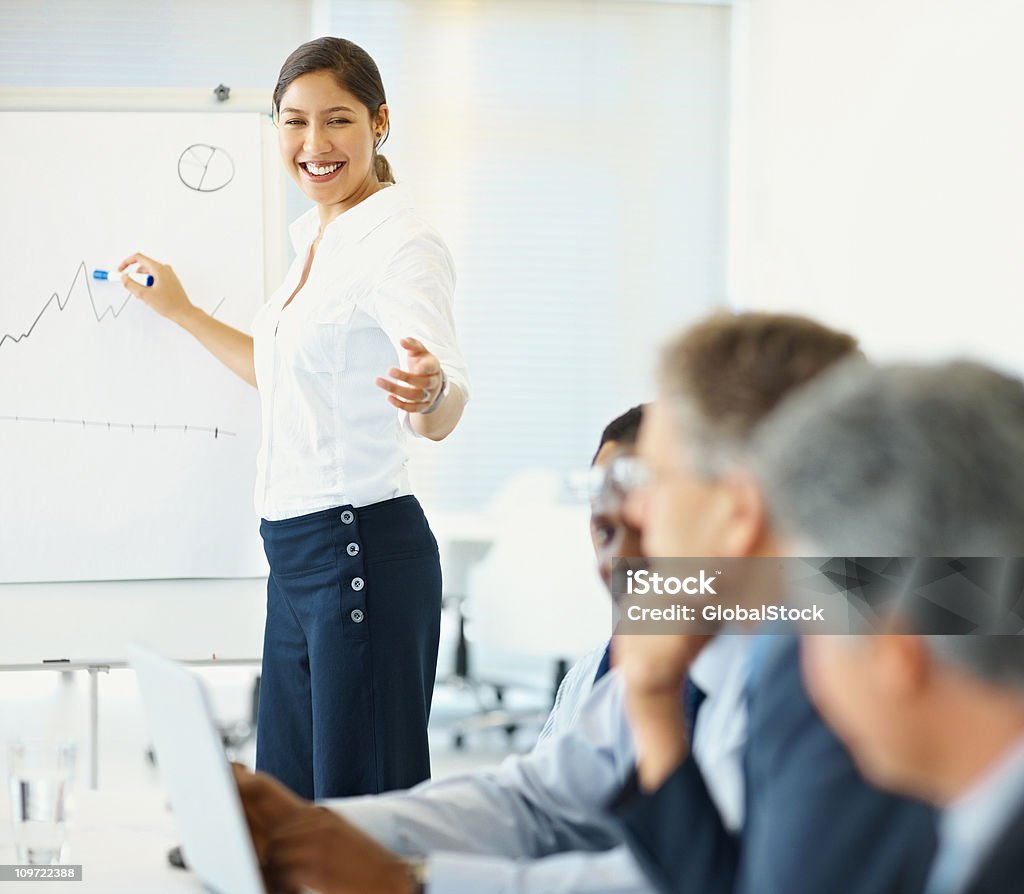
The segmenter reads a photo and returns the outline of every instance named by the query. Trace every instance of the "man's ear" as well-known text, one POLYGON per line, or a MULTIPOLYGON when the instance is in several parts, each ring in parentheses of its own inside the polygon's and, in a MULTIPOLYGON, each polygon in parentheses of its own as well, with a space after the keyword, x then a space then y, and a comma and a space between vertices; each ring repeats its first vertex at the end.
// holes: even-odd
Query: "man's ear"
POLYGON ((759 485, 750 473, 741 469, 735 469, 728 472, 716 482, 714 493, 708 509, 708 525, 720 549, 719 554, 727 556, 750 556, 760 552, 766 538, 766 513, 763 499, 759 485))
POLYGON ((871 667, 875 668, 876 677, 875 684, 886 689, 887 693, 894 698, 903 699, 914 696, 926 686, 931 673, 932 661, 926 642, 921 636, 910 634, 887 633, 871 636, 869 646, 872 652, 871 667))

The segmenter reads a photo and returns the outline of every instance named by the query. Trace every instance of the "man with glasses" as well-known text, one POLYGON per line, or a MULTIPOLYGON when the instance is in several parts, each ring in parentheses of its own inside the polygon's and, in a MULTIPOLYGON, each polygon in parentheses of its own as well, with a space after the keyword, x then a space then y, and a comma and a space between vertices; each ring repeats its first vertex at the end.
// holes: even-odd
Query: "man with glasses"
MULTIPOLYGON (((607 424, 603 431, 590 468, 582 475, 574 476, 570 483, 576 493, 587 500, 591 506, 590 532, 599 574, 606 587, 611 590, 612 564, 616 558, 638 554, 640 547, 639 531, 624 520, 623 513, 624 493, 613 471, 634 454, 636 440, 645 407, 639 404, 607 424)), ((571 727, 592 687, 610 669, 610 643, 602 643, 580 658, 569 670, 559 686, 552 709, 539 736, 539 741, 558 735, 571 727)))

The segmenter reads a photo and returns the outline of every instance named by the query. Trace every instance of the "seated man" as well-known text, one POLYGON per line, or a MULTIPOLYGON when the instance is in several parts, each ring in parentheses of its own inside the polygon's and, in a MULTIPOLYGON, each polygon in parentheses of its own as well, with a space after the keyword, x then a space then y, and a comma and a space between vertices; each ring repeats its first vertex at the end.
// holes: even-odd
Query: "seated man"
MULTIPOLYGON (((612 671, 596 685, 574 724, 524 757, 510 758, 498 769, 423 784, 409 792, 334 802, 327 809, 296 800, 263 776, 239 773, 239 783, 258 854, 274 883, 284 888, 306 884, 321 891, 413 891, 406 866, 397 856, 428 856, 430 893, 494 891, 570 892, 647 890, 641 874, 621 847, 621 832, 604 806, 633 769, 634 755, 623 712, 621 679, 612 671)), ((718 314, 687 331, 671 351, 686 381, 692 412, 723 454, 743 450, 755 426, 788 392, 855 350, 854 339, 800 318, 762 314, 718 314)), ((713 811, 729 832, 737 832, 744 819, 743 778, 740 760, 746 734, 743 679, 748 637, 722 637, 706 649, 691 669, 707 694, 693 730, 695 760, 704 770, 713 811)), ((700 520, 700 502, 680 508, 688 530, 700 520)))
MULTIPOLYGON (((700 714, 692 737, 685 716, 684 690, 695 666, 721 638, 669 634, 621 636, 617 662, 625 682, 626 703, 639 760, 635 779, 623 789, 613 807, 636 856, 660 890, 714 894, 739 891, 751 894, 791 894, 920 892, 934 850, 933 817, 924 805, 884 793, 868 784, 810 702, 800 678, 798 640, 794 635, 740 637, 754 641, 745 687, 748 722, 744 767, 745 821, 738 836, 716 802, 699 755, 700 714)), ((765 494, 750 471, 751 436, 742 444, 722 440, 722 428, 745 431, 743 418, 732 414, 710 427, 693 391, 693 372, 671 345, 662 360, 658 397, 646 413, 637 447, 641 468, 626 511, 642 528, 644 553, 652 556, 767 557, 805 554, 776 527, 775 500, 785 498, 784 486, 765 494)), ((864 516, 871 539, 834 547, 840 555, 910 554, 924 542, 934 549, 944 544, 916 536, 925 524, 901 528, 873 516, 870 505, 852 502, 828 487, 833 478, 859 482, 867 472, 849 463, 848 451, 822 450, 813 464, 802 459, 809 451, 792 448, 791 461, 805 472, 822 527, 845 515, 864 516)), ((943 483, 915 475, 898 497, 916 508, 943 483)), ((947 521, 949 531, 967 530, 971 523, 952 512, 947 521)), ((816 444, 819 436, 811 423, 799 433, 807 444, 816 444)), ((866 366, 860 359, 843 365, 866 366)))
MULTIPOLYGON (((610 591, 613 559, 633 555, 639 551, 639 532, 622 519, 622 493, 610 475, 613 462, 620 457, 632 454, 643 415, 643 405, 637 405, 615 419, 604 428, 590 470, 597 474, 590 478, 587 496, 591 504, 590 532, 601 578, 610 591)), ((571 667, 559 686, 552 709, 540 734, 540 740, 562 733, 573 724, 585 699, 589 695, 594 683, 608 671, 610 663, 609 642, 593 648, 571 667)))
MULTIPOLYGON (((865 774, 884 787, 929 801, 941 808, 938 851, 927 886, 928 894, 992 894, 1024 890, 1024 637, 1007 635, 955 635, 949 625, 970 617, 976 632, 1012 632, 1005 623, 1016 607, 1019 628, 1020 559, 995 562, 975 561, 958 593, 944 586, 939 613, 927 587, 901 597, 883 616, 884 628, 849 637, 806 636, 804 642, 806 684, 829 723, 848 745, 865 774), (970 581, 989 583, 989 603, 970 581)), ((921 532, 908 555, 1019 556, 1024 540, 1024 386, 979 366, 960 363, 934 368, 897 368, 830 378, 766 429, 760 474, 782 495, 772 505, 777 525, 814 555, 831 555, 848 544, 871 543, 867 528, 921 532), (818 497, 823 488, 852 509, 849 513, 826 512, 818 497), (842 466, 823 460, 835 454, 843 457, 842 466)))

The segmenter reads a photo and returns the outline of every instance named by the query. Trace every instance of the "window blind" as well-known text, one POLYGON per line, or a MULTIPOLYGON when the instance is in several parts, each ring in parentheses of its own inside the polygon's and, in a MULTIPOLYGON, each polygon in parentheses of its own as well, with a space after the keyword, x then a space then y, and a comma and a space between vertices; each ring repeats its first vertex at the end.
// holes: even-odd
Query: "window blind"
POLYGON ((381 68, 392 114, 392 135, 384 148, 400 180, 412 184, 423 213, 438 227, 454 253, 458 274, 456 316, 473 383, 473 398, 458 429, 443 445, 416 445, 415 486, 428 508, 462 511, 483 507, 507 476, 536 466, 563 471, 588 464, 604 424, 630 406, 652 397, 651 372, 657 347, 668 333, 722 301, 724 296, 725 192, 729 9, 707 5, 619 2, 455 2, 339 2, 327 2, 319 26, 364 46, 381 68))

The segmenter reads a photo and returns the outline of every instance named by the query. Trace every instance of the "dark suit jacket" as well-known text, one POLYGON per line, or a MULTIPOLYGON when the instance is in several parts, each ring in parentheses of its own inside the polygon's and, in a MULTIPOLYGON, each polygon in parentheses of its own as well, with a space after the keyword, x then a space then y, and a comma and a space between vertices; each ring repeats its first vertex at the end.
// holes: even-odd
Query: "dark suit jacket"
POLYGON ((656 793, 642 794, 632 782, 612 806, 637 859, 660 890, 709 894, 921 894, 935 849, 935 813, 924 805, 888 795, 868 785, 857 772, 847 752, 823 722, 809 700, 800 674, 798 637, 781 635, 772 638, 752 673, 748 694, 748 742, 745 755, 746 813, 742 835, 738 838, 726 832, 696 764, 689 757, 656 793))
POLYGON ((1015 894, 1024 890, 1024 804, 1020 809, 987 858, 967 886, 965 894, 1015 894))

